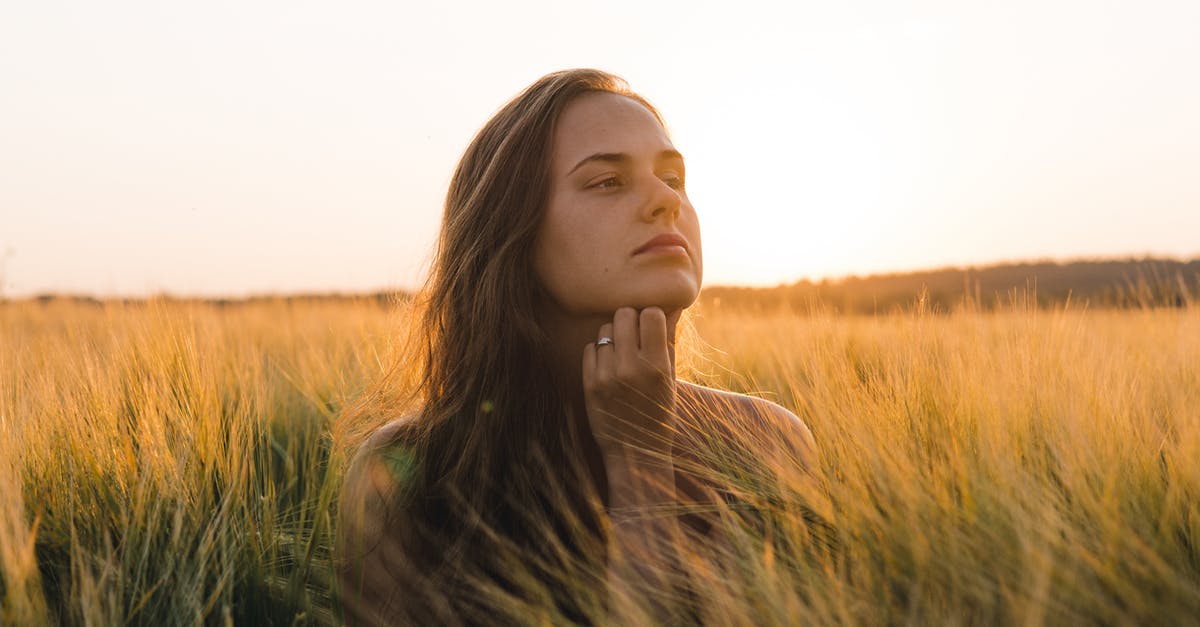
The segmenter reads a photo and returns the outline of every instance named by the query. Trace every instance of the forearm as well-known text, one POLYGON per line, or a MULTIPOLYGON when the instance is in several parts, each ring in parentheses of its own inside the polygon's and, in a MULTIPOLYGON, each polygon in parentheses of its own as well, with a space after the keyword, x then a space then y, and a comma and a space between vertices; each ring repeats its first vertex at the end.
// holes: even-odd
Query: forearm
POLYGON ((609 562, 607 576, 613 603, 612 610, 618 617, 651 619, 655 622, 663 622, 669 610, 661 601, 669 597, 677 572, 675 544, 679 530, 675 508, 677 503, 674 486, 674 470, 670 460, 653 459, 643 454, 626 453, 605 456, 608 480, 611 528, 609 540, 609 562))

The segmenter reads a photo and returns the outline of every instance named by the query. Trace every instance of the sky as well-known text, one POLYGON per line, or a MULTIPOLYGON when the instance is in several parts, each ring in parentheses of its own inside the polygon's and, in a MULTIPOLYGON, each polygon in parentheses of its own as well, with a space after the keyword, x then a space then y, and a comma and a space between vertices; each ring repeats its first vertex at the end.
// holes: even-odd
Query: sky
POLYGON ((427 269, 450 174, 474 132, 507 100, 546 72, 573 67, 596 67, 621 75, 660 109, 688 165, 688 189, 702 224, 706 285, 767 285, 850 275, 1013 260, 1143 256, 1200 258, 1200 1, 1116 2, 1056 0, 996 2, 534 2, 94 2, 5 2, 0 21, 0 297, 62 292, 105 296, 178 295, 217 296, 415 288, 427 269))

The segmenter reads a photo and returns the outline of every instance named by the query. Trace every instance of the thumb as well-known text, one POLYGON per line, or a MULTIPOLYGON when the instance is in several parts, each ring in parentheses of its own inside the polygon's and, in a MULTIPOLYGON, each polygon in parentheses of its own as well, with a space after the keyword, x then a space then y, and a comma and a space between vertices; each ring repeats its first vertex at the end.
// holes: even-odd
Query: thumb
POLYGON ((668 344, 673 347, 675 343, 677 326, 684 310, 682 309, 678 309, 667 312, 666 317, 666 323, 668 344))
POLYGON ((666 319, 668 350, 672 373, 675 373, 676 359, 676 349, 675 351, 677 326, 683 312, 683 308, 667 312, 666 319))

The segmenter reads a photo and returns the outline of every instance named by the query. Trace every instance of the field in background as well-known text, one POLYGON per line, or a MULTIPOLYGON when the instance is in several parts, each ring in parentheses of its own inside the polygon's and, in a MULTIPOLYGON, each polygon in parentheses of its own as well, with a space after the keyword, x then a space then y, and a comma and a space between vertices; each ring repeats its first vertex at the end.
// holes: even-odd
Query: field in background
MULTIPOLYGON (((711 384, 768 396, 793 410, 810 425, 819 446, 818 482, 840 548, 834 553, 813 552, 805 530, 784 520, 771 538, 744 537, 733 574, 699 576, 703 596, 720 602, 722 623, 909 624, 1181 624, 1200 616, 1200 310, 1193 307, 1119 311, 1025 308, 1018 304, 1000 311, 917 312, 874 317, 699 311, 695 320, 702 342, 693 376, 711 384)), ((95 304, 62 301, 0 304, 0 623, 145 624, 330 622, 330 536, 340 460, 331 454, 331 420, 385 365, 398 312, 372 301, 280 301, 218 307, 201 303, 95 304)))

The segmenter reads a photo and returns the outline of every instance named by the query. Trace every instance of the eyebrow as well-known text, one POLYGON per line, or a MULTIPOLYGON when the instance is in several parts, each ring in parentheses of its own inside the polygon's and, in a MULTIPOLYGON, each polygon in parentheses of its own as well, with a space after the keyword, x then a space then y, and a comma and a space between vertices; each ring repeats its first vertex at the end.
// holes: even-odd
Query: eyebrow
MULTIPOLYGON (((624 163, 631 160, 630 156, 625 153, 595 153, 579 161, 567 174, 568 176, 575 171, 584 165, 591 162, 624 163)), ((675 149, 669 149, 661 152, 657 155, 656 160, 676 159, 682 161, 684 160, 683 155, 675 149)))

